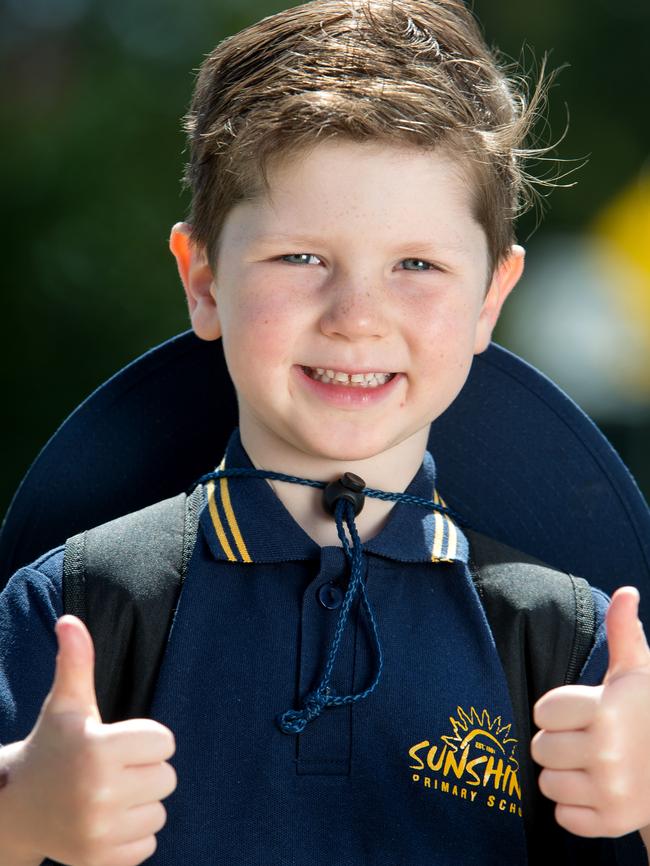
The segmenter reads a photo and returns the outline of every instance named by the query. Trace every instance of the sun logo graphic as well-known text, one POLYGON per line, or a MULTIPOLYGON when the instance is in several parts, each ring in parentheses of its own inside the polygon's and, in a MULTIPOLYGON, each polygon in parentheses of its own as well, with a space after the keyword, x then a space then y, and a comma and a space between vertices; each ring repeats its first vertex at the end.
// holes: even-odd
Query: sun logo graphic
POLYGON ((449 717, 451 732, 440 736, 437 742, 423 740, 410 747, 408 753, 413 763, 409 764, 412 782, 428 789, 474 803, 481 803, 487 807, 521 816, 521 787, 519 775, 519 762, 515 756, 518 740, 511 736, 511 723, 503 723, 500 715, 492 717, 485 708, 480 713, 472 706, 469 711, 457 706, 456 715, 449 717))

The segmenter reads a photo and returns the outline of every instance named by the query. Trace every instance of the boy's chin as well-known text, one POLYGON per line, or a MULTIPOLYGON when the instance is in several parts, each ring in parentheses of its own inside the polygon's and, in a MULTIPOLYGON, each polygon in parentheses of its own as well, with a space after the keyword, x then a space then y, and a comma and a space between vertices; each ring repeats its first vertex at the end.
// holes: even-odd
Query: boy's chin
POLYGON ((339 464, 343 463, 350 464, 381 460, 385 460, 400 453, 417 453, 421 459, 426 448, 428 425, 424 431, 394 440, 387 439, 380 441, 373 438, 367 438, 357 437, 351 441, 334 442, 330 440, 323 442, 311 443, 303 450, 310 456, 320 461, 325 461, 339 464))
POLYGON ((320 460, 335 463, 344 463, 349 464, 362 462, 380 458, 384 455, 387 449, 354 449, 333 451, 329 449, 314 449, 311 453, 312 456, 320 460))
POLYGON ((303 475, 309 472, 324 473, 330 464, 333 470, 352 468, 350 464, 368 463, 401 464, 412 466, 421 462, 427 445, 430 423, 423 420, 422 424, 405 429, 396 429, 396 425, 386 425, 386 429, 379 429, 381 421, 374 425, 359 426, 330 424, 321 426, 311 423, 301 424, 273 423, 249 413, 240 411, 240 431, 244 446, 253 460, 272 469, 278 461, 285 467, 294 463, 303 475))

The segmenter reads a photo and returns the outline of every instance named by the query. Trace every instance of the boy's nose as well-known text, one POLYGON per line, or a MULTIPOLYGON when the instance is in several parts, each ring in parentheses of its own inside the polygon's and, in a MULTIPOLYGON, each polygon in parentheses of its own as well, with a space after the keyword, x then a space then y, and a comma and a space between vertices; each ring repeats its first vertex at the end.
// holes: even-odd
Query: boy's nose
POLYGON ((382 290, 375 291, 366 283, 351 284, 347 282, 331 289, 327 306, 321 318, 320 325, 321 330, 326 336, 341 337, 348 339, 377 338, 385 336, 388 330, 388 321, 386 315, 384 294, 382 290))

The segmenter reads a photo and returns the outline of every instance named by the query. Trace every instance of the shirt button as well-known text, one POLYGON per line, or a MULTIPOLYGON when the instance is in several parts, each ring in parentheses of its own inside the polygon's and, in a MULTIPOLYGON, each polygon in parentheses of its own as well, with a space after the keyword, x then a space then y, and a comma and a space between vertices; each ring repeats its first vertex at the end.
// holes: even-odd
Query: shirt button
POLYGON ((343 601, 344 593, 340 586, 332 582, 328 582, 321 585, 317 592, 318 599, 323 608, 330 610, 334 610, 339 608, 343 601))

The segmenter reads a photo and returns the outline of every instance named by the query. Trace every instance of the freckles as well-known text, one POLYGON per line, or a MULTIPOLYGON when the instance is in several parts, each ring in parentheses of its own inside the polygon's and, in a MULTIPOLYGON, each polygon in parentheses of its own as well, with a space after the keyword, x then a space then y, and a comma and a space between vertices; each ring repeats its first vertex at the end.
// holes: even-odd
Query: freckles
POLYGON ((252 343, 254 347, 259 342, 267 341, 270 335, 284 332, 283 324, 285 320, 281 312, 267 302, 264 303, 249 303, 244 307, 240 308, 239 313, 234 322, 234 327, 241 341, 252 343))
POLYGON ((249 322, 256 322, 271 321, 286 316, 295 305, 295 295, 280 285, 276 286, 272 284, 254 282, 253 284, 247 283, 234 288, 231 295, 231 301, 240 318, 249 322))

